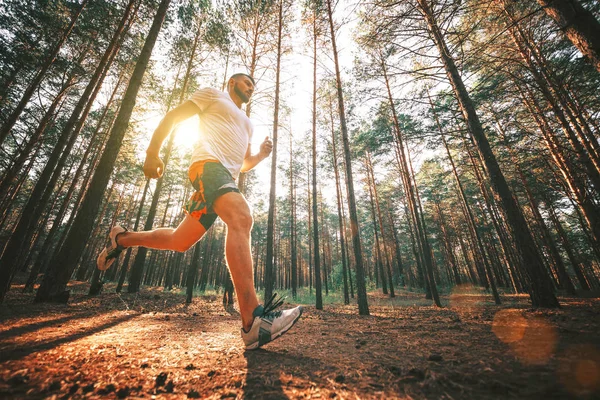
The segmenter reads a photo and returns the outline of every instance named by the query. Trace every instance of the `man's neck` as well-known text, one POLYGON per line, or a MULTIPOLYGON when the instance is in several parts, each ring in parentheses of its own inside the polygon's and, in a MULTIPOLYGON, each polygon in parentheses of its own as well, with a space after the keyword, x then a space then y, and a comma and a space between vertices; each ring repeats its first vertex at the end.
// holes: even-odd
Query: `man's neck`
POLYGON ((233 102, 235 103, 237 107, 241 109, 242 104, 242 99, 237 96, 237 95, 233 89, 229 89, 231 90, 228 90, 228 93, 233 102))

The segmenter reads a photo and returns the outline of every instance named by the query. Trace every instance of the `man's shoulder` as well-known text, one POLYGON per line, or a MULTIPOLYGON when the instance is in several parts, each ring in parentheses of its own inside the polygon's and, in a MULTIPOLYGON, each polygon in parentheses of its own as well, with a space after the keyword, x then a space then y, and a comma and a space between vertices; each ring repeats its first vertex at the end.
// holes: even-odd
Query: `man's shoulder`
POLYGON ((193 93, 189 99, 199 107, 202 112, 206 110, 210 105, 216 101, 223 99, 223 92, 216 89, 210 87, 206 87, 198 90, 193 93))
POLYGON ((211 87, 205 87, 200 89, 199 89, 192 95, 202 94, 215 96, 222 95, 224 92, 221 91, 211 87))

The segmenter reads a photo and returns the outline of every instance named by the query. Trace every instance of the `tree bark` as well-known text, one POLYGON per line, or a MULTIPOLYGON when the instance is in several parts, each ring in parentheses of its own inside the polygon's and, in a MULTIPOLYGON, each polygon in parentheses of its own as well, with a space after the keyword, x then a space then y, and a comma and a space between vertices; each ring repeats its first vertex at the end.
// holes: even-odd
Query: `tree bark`
POLYGON ((331 0, 327 0, 327 7, 333 53, 336 75, 336 82, 339 112, 346 167, 346 176, 347 182, 349 210, 353 247, 355 255, 357 295, 358 295, 358 306, 360 315, 369 315, 369 309, 367 300, 366 285, 363 264, 363 258, 360 237, 360 233, 353 180, 353 175, 351 161, 350 145, 347 128, 342 86, 336 41, 336 33, 334 28, 332 11, 331 0))
POLYGON ((539 4, 543 7, 546 14, 552 18, 573 44, 590 62, 600 73, 600 23, 591 12, 586 9, 576 0, 537 0, 539 4))
POLYGON ((468 93, 436 21, 427 0, 418 0, 419 9, 427 23, 429 31, 437 47, 451 84, 453 88, 465 120, 476 143, 481 158, 484 162, 485 167, 495 193, 499 198, 507 217, 509 225, 518 245, 518 251, 524 262, 523 266, 529 277, 530 285, 530 295, 533 306, 546 307, 558 307, 559 303, 553 291, 551 282, 545 272, 544 266, 524 217, 509 188, 492 151, 472 101, 468 93))
POLYGON ((317 164, 316 160, 317 156, 316 150, 317 130, 316 126, 317 112, 317 41, 318 37, 317 22, 317 9, 313 9, 313 73, 312 112, 312 199, 311 203, 312 209, 312 244, 313 258, 314 280, 316 295, 316 309, 323 310, 322 292, 321 265, 319 239, 319 229, 317 195, 317 164))
POLYGON ((282 50, 283 8, 283 1, 280 0, 278 14, 278 33, 277 40, 275 93, 273 123, 273 131, 272 135, 273 147, 271 159, 271 170, 268 217, 267 228, 267 241, 265 271, 265 299, 271 299, 275 282, 274 259, 274 234, 276 195, 277 154, 279 118, 280 84, 280 73, 282 50))
POLYGON ((85 246, 85 242, 91 232, 93 222, 101 201, 101 194, 106 188, 129 122, 138 92, 154 46, 169 6, 170 0, 162 0, 157 11, 123 99, 122 105, 95 174, 90 184, 90 188, 86 195, 63 247, 53 259, 49 266, 49 270, 36 296, 36 301, 50 301, 56 296, 64 292, 67 283, 85 246))
POLYGON ((71 33, 78 19, 89 0, 83 0, 81 5, 72 17, 69 25, 62 34, 44 63, 30 82, 21 99, 16 107, 7 118, 5 122, 0 129, 0 144, 2 144, 14 126, 23 111, 38 87, 49 68, 50 68, 56 59, 63 45, 71 33))

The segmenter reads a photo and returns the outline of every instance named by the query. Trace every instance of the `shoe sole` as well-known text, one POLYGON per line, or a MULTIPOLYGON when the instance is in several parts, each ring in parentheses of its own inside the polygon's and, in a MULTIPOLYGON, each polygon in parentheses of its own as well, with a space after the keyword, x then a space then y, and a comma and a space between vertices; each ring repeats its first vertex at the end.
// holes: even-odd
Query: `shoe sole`
POLYGON ((105 271, 109 269, 112 265, 116 259, 117 258, 106 259, 107 249, 106 247, 100 254, 97 260, 97 268, 101 271, 105 271), (101 266, 99 259, 104 258, 105 260, 104 264, 101 266))
POLYGON ((97 259, 97 268, 101 271, 105 271, 109 269, 112 264, 116 261, 117 257, 112 258, 107 260, 106 257, 109 251, 109 247, 113 245, 113 241, 116 247, 116 236, 121 233, 126 232, 126 230, 121 231, 115 234, 114 239, 111 235, 113 230, 117 227, 113 227, 109 233, 110 245, 104 248, 100 254, 97 259), (101 268, 100 260, 104 256, 105 261, 101 268))
MULTIPOLYGON (((282 329, 273 336, 269 342, 263 344, 262 346, 263 346, 272 342, 276 339, 280 337, 292 328, 302 315, 303 311, 303 307, 300 307, 300 313, 297 318, 296 318, 288 325, 282 329)), ((246 350, 255 350, 259 348, 259 343, 258 341, 250 345, 246 346, 246 350)))

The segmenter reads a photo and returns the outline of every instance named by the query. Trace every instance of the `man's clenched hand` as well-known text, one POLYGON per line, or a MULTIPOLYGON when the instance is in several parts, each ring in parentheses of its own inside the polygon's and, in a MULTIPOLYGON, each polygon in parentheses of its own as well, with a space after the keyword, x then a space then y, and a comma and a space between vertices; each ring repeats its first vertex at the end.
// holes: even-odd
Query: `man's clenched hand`
POLYGON ((260 147, 259 153, 262 159, 267 158, 271 153, 273 148, 273 144, 268 135, 260 146, 260 147))
POLYGON ((153 178, 158 179, 163 175, 164 169, 164 164, 162 160, 157 156, 147 155, 144 164, 143 168, 144 174, 147 178, 153 178))

